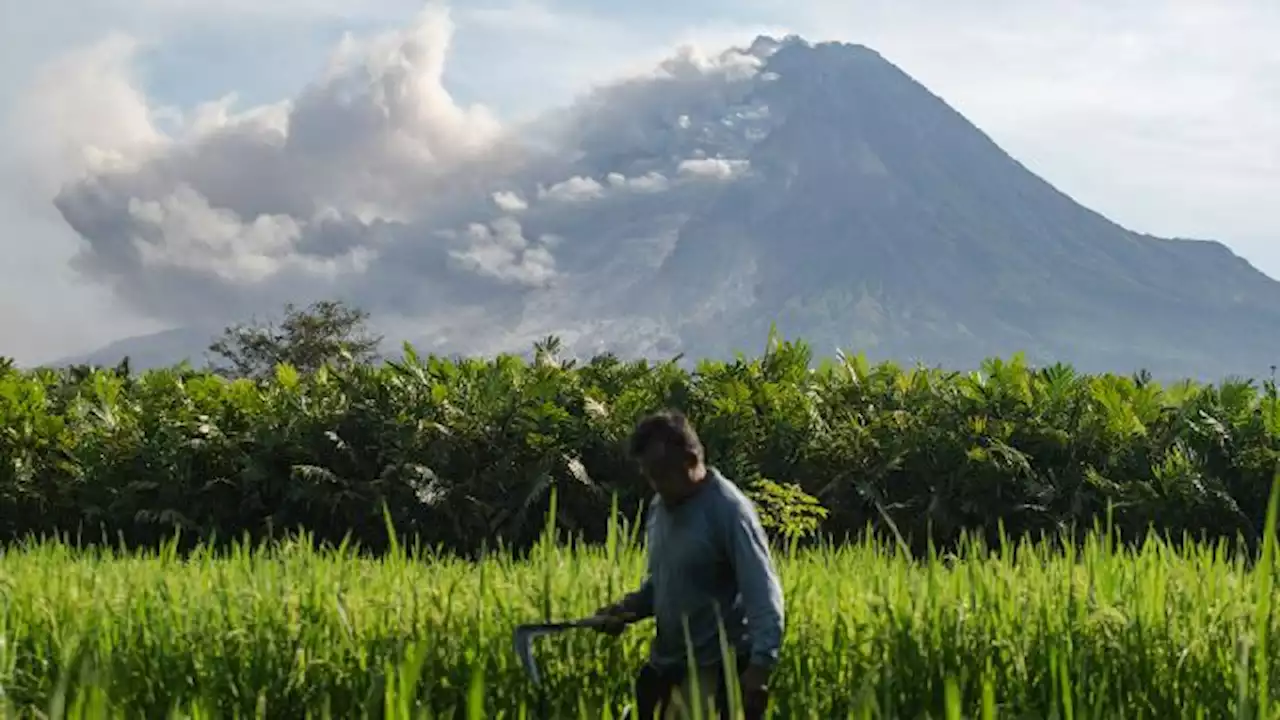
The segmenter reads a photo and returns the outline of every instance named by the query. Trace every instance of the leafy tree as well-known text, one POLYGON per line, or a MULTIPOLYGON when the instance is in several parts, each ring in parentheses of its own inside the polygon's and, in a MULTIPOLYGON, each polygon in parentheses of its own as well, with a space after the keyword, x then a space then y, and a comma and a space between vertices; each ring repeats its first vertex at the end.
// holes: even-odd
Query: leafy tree
POLYGON ((368 312, 349 307, 340 301, 320 301, 300 310, 291 303, 285 306, 285 317, 278 326, 271 323, 230 326, 207 350, 225 360, 223 364, 211 363, 217 371, 227 376, 266 379, 273 377, 278 364, 288 364, 303 373, 310 373, 327 364, 339 365, 343 362, 366 363, 375 361, 382 336, 372 334, 367 330, 368 312))
POLYGON ((770 535, 790 541, 809 537, 816 534, 829 513, 818 500, 802 490, 796 483, 779 483, 762 477, 746 489, 746 494, 756 504, 762 525, 770 535))

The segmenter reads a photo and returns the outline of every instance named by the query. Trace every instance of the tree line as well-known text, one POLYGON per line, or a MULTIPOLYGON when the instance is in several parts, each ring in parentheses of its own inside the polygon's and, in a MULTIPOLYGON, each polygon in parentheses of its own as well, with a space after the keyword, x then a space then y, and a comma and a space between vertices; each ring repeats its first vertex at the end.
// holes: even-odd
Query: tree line
POLYGON ((468 554, 500 545, 524 549, 539 539, 555 492, 555 524, 588 540, 603 540, 612 507, 634 521, 649 493, 624 448, 635 420, 658 407, 678 407, 697 424, 711 463, 752 493, 770 530, 779 537, 847 537, 875 531, 921 553, 973 534, 989 542, 1084 531, 1108 521, 1119 539, 1137 540, 1152 528, 1169 536, 1258 542, 1280 450, 1280 409, 1274 380, 1160 385, 1145 375, 1084 375, 1063 364, 1032 369, 1019 357, 990 359, 976 373, 870 363, 862 356, 839 356, 816 364, 805 343, 775 340, 761 357, 702 362, 689 371, 672 362, 624 361, 607 353, 584 361, 562 359, 554 337, 537 345, 532 357, 457 358, 421 357, 408 346, 400 359, 374 359, 380 339, 364 331, 364 315, 333 303, 291 312, 281 327, 233 328, 211 346, 224 361, 220 367, 180 367, 137 373, 124 367, 21 370, 0 362, 0 540, 59 532, 81 541, 150 546, 180 534, 183 543, 276 537, 302 528, 321 542, 352 540, 376 551, 388 542, 388 522, 401 539, 468 554))

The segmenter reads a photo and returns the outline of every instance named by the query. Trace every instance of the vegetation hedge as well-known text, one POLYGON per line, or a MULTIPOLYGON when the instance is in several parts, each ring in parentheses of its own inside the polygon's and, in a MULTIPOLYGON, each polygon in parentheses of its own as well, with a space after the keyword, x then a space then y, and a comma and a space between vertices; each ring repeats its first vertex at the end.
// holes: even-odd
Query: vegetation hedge
POLYGON ((635 420, 659 407, 679 407, 697 424, 711 463, 756 495, 774 532, 803 532, 816 518, 827 535, 889 532, 917 552, 953 544, 965 530, 989 541, 1076 530, 1109 521, 1120 538, 1141 539, 1150 526, 1172 538, 1237 539, 1256 545, 1280 448, 1280 410, 1274 381, 1231 380, 1213 386, 1186 382, 1163 386, 1146 376, 1084 375, 1065 365, 1031 369, 1018 357, 988 360, 977 373, 869 364, 865 358, 839 356, 815 366, 804 343, 774 342, 763 356, 682 368, 677 362, 622 361, 606 354, 581 363, 561 360, 544 345, 532 359, 420 357, 408 346, 403 360, 332 366, 304 374, 280 364, 273 379, 233 379, 187 367, 133 374, 123 369, 20 370, 0 365, 0 540, 58 533, 82 541, 152 546, 178 533, 183 543, 262 538, 304 528, 320 541, 383 548, 391 526, 402 540, 467 553, 486 547, 526 548, 536 542, 555 487, 558 525, 591 540, 604 539, 614 495, 629 518, 641 509, 647 490, 624 449, 635 420))

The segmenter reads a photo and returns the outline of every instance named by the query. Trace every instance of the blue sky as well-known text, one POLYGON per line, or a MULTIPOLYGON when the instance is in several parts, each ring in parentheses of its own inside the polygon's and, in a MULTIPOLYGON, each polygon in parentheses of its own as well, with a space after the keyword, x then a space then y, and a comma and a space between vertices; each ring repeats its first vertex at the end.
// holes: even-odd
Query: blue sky
MULTIPOLYGON (((898 1, 884 0, 654 0, 644 3, 604 3, 581 0, 481 0, 452 7, 456 29, 444 79, 459 105, 484 104, 506 121, 566 102, 590 86, 650 66, 683 42, 714 49, 751 40, 757 32, 796 32, 812 40, 840 39, 870 45, 952 104, 1021 161, 1078 200, 1132 229, 1157 234, 1217 238, 1274 277, 1280 277, 1280 124, 1280 2, 1253 0, 1088 3, 1042 0, 898 1)), ((0 237, 6 260, 0 267, 0 352, 30 363, 92 348, 112 339, 158 327, 115 301, 109 291, 86 281, 67 265, 79 241, 50 203, 57 188, 77 172, 76 153, 87 141, 110 144, 134 122, 119 100, 134 91, 153 112, 169 107, 184 111, 234 92, 240 109, 287 99, 318 77, 343 34, 366 35, 405 26, 423 6, 406 0, 225 0, 55 0, 0 7, 0 124, 0 237)))

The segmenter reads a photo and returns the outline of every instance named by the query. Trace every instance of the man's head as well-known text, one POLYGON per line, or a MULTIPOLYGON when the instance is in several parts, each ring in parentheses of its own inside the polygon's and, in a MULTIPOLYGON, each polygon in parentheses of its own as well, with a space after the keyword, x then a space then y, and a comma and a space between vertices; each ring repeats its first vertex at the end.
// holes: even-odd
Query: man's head
POLYGON ((677 502, 691 495, 705 476, 703 447, 696 433, 685 416, 677 411, 668 410, 648 416, 638 424, 631 437, 630 453, 638 462, 650 485, 664 500, 677 502))

